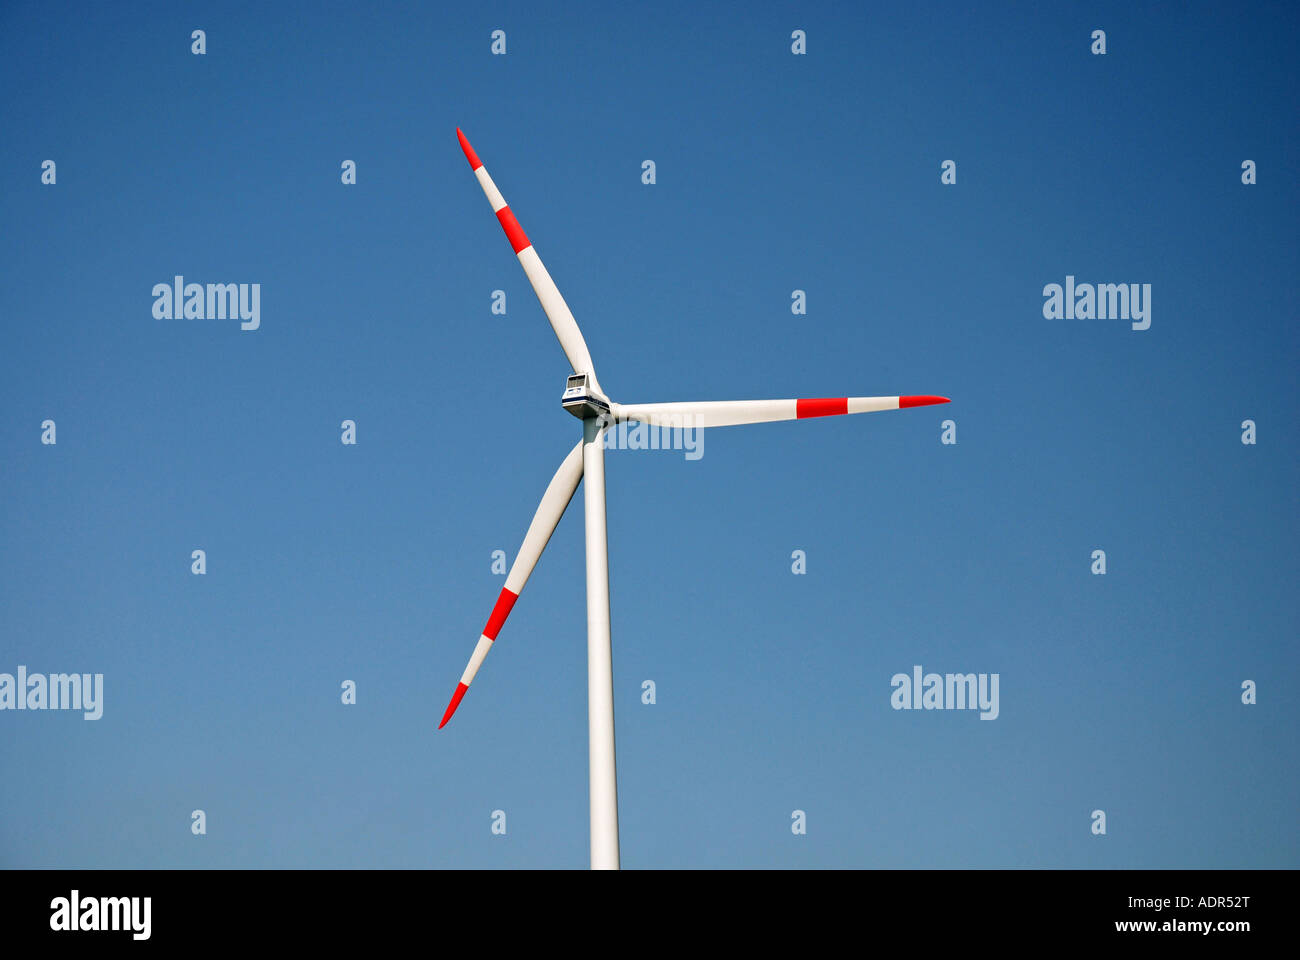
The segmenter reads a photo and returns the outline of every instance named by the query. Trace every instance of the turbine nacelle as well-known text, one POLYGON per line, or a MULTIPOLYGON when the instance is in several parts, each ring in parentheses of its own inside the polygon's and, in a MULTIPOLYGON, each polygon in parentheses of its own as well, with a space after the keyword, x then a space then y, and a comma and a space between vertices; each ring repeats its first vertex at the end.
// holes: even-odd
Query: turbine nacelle
POLYGON ((562 406, 577 418, 584 419, 595 417, 611 418, 611 405, 608 399, 600 390, 593 377, 586 373, 577 373, 567 377, 565 390, 562 397, 562 406))

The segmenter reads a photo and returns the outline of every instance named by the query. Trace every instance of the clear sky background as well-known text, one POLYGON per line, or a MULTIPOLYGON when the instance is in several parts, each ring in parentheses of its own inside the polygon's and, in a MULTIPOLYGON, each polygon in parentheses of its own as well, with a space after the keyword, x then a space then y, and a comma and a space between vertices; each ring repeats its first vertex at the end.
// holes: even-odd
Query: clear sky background
POLYGON ((0 866, 583 867, 588 863, 585 605, 580 491, 453 723, 435 728, 501 586, 491 551, 514 556, 540 495, 581 428, 558 404, 568 365, 456 142, 462 126, 565 294, 615 401, 936 393, 949 406, 709 431, 698 462, 674 452, 611 451, 607 466, 622 855, 625 867, 1298 866, 1297 633, 1297 8, 1288 4, 741 5, 3 4, 0 12, 0 671, 104 673, 104 713, 0 712, 0 866), (237 321, 153 319, 151 287, 179 273, 192 281, 261 283, 261 329, 242 333, 237 321), (1044 320, 1042 286, 1077 280, 1152 284, 1152 327, 1140 333, 1121 320, 1044 320), (892 710, 890 677, 924 670, 1000 674, 1000 713, 892 710), (341 420, 357 421, 358 445, 340 444, 341 420), (190 574, 191 550, 207 551, 207 575, 190 574), (57 421, 57 446, 40 444, 43 419, 57 421), (791 55, 793 29, 807 31, 807 56, 791 55), (807 316, 791 315, 793 289, 807 291, 807 316), (1092 550, 1106 550, 1108 574, 1090 574, 1092 550), (207 812, 207 836, 190 834, 193 809, 207 812), (489 312, 493 289, 507 291, 507 315, 489 312), (1258 185, 1240 183, 1244 159, 1258 163, 1258 185), (40 184, 43 160, 57 161, 57 185, 40 184), (1107 31, 1107 55, 1088 52, 1096 28, 1107 31), (340 184, 342 161, 357 162, 357 185, 340 184), (488 51, 496 28, 507 31, 507 55, 488 51), (939 183, 945 159, 957 161, 957 185, 939 183), (807 836, 791 834, 794 809, 807 811, 807 836), (194 28, 206 30, 207 54, 189 52, 194 28), (1241 704, 1242 681, 1258 683, 1258 704, 1241 704), (957 422, 957 444, 939 443, 945 418, 957 422), (1240 442, 1245 418, 1257 421, 1258 444, 1240 442), (342 681, 356 681, 357 705, 340 703, 342 681), (1092 810, 1106 811, 1107 835, 1092 835, 1092 810))

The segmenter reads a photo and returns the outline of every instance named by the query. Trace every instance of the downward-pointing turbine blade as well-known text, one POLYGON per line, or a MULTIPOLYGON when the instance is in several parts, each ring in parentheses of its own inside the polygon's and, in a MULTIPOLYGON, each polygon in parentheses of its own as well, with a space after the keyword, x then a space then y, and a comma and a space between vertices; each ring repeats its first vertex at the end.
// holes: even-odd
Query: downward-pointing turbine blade
POLYGON ((443 728, 454 714, 465 694, 469 689, 467 684, 460 682, 457 687, 446 709, 439 725, 439 729, 443 728))
POLYGON ((588 373, 593 387, 599 389, 589 351, 579 327, 558 288, 511 210, 462 131, 457 127, 457 134, 461 147, 531 284, 575 373, 588 373))
POLYGON ((574 494, 583 474, 583 445, 580 441, 569 453, 551 480, 528 529, 518 553, 472 655, 439 725, 439 729, 446 725, 458 707, 507 618, 574 494))
POLYGON ((638 421, 661 426, 689 428, 724 426, 892 410, 950 402, 946 397, 926 395, 907 396, 816 398, 769 400, 719 401, 635 404, 617 404, 613 410, 616 419, 638 421))

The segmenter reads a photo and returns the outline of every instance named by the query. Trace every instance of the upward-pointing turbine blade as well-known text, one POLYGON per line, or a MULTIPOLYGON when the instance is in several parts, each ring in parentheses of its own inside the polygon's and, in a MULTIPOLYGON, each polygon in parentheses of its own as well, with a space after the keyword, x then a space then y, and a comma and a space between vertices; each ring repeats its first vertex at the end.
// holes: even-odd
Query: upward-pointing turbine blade
POLYGON ((439 729, 446 725, 463 698, 565 511, 583 475, 583 445, 580 441, 567 456, 553 477, 530 524, 519 551, 462 677, 439 725, 439 729))
POLYGON ((725 426, 901 409, 950 402, 947 397, 924 395, 907 396, 690 402, 637 404, 615 404, 611 410, 616 420, 632 420, 660 426, 691 428, 725 426))
POLYGON ((457 127, 457 134, 461 147, 531 284, 575 373, 588 373, 593 386, 599 389, 590 355, 582 334, 561 293, 512 212, 462 131, 457 127))

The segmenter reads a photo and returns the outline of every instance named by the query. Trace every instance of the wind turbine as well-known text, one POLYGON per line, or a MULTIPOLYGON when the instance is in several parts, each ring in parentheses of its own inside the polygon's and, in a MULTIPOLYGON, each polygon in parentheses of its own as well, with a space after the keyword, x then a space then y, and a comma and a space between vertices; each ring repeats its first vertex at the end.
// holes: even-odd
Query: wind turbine
POLYGON ((900 409, 949 402, 939 395, 625 404, 612 403, 601 389, 582 333, 552 278, 464 134, 457 128, 459 143, 530 282, 573 370, 562 397, 562 407, 583 421, 583 439, 572 448, 549 483, 468 664, 438 727, 443 728, 461 703, 582 479, 586 479, 584 494, 588 643, 590 820, 590 855, 592 869, 618 869, 619 855, 604 460, 604 442, 607 428, 622 421, 637 421, 660 427, 713 427, 900 409))

